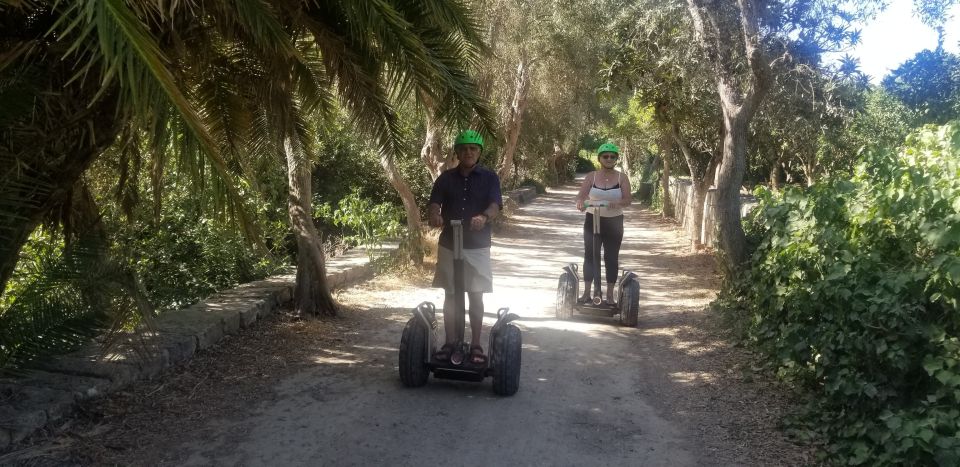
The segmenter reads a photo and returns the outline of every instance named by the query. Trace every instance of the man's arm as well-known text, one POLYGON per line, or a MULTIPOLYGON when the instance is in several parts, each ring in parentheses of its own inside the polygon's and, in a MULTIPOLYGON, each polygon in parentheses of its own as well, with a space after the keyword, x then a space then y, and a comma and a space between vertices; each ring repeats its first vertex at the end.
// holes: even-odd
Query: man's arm
POLYGON ((440 204, 436 203, 430 203, 428 206, 428 221, 430 226, 435 227, 443 227, 443 220, 441 216, 441 208, 440 204))
POLYGON ((488 222, 493 220, 496 216, 497 217, 500 211, 500 206, 496 203, 492 203, 482 212, 486 217, 488 222))

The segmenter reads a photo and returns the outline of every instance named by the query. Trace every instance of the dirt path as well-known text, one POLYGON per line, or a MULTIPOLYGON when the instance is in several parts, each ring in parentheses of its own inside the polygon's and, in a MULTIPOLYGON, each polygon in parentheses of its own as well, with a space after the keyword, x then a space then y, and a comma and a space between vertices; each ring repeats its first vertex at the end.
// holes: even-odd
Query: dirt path
POLYGON ((424 299, 442 304, 442 291, 429 288, 429 273, 404 270, 341 292, 342 318, 300 323, 280 314, 196 359, 162 381, 142 383, 112 398, 87 405, 78 417, 48 435, 35 438, 7 461, 29 464, 302 465, 673 465, 798 465, 808 459, 806 452, 784 441, 776 426, 785 405, 774 388, 751 375, 746 358, 720 339, 703 311, 718 287, 710 255, 690 255, 672 227, 640 208, 630 208, 620 264, 641 275, 640 326, 636 329, 617 327, 616 318, 578 318, 564 323, 553 319, 557 279, 562 265, 581 258, 581 214, 572 208, 573 186, 554 191, 520 210, 494 238, 495 293, 486 298, 488 330, 495 310, 505 305, 522 317, 524 348, 520 391, 511 398, 493 396, 489 379, 479 384, 432 380, 424 389, 402 388, 395 368, 400 334, 411 308, 424 299))

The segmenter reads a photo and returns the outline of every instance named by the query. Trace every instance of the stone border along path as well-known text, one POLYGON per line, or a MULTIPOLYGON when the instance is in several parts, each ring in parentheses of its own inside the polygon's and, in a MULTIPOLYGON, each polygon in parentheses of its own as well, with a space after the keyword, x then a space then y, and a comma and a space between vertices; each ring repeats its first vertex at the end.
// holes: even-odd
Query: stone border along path
MULTIPOLYGON (((103 355, 97 342, 92 342, 79 350, 39 365, 39 369, 19 378, 0 378, 0 452, 48 424, 57 422, 72 412, 76 403, 113 393, 138 380, 158 378, 165 371, 187 362, 197 352, 215 345, 228 334, 234 334, 255 324, 257 320, 273 313, 290 302, 295 281, 295 271, 288 272, 219 292, 198 303, 184 309, 162 313, 154 321, 152 330, 138 336, 132 334, 111 353, 103 355)), ((327 278, 332 290, 345 288, 370 278, 373 272, 366 249, 358 248, 327 260, 327 278)), ((525 187, 505 194, 505 211, 510 212, 512 204, 521 205, 532 201, 537 195, 535 188, 525 187)), ((398 243, 385 243, 379 251, 379 255, 391 255, 397 252, 398 243)))

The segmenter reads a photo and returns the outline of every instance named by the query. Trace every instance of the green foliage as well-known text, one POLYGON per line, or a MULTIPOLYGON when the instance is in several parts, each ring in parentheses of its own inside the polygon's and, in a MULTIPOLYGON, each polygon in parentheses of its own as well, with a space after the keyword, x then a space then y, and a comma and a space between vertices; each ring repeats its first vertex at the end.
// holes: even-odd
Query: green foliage
POLYGON ((941 48, 932 51, 923 50, 891 72, 883 81, 883 86, 887 91, 896 96, 909 108, 918 114, 922 123, 942 124, 952 119, 960 117, 960 57, 941 48))
POLYGON ((928 127, 910 136, 902 152, 873 150, 851 180, 832 180, 805 191, 791 188, 778 195, 759 190, 760 204, 744 227, 755 247, 749 268, 726 284, 718 303, 742 326, 745 338, 764 353, 781 377, 810 394, 802 425, 828 441, 827 459, 849 465, 956 465, 960 460, 960 319, 957 308, 960 297, 960 126, 954 124, 941 127, 928 127))
POLYGON ((599 169, 599 164, 593 151, 581 149, 574 160, 576 165, 574 170, 578 173, 581 173, 593 171, 599 169))
POLYGON ((278 270, 281 265, 280 261, 251 249, 248 243, 231 225, 191 213, 190 208, 182 203, 165 210, 158 224, 154 225, 147 223, 129 225, 117 234, 117 244, 131 260, 131 266, 138 272, 151 303, 162 309, 176 309, 196 302, 218 291, 264 277, 278 270))
POLYGON ((348 243, 355 246, 363 246, 372 249, 381 246, 384 240, 391 238, 399 238, 406 231, 401 221, 403 214, 397 206, 389 203, 375 203, 355 191, 340 200, 335 209, 330 203, 321 204, 315 208, 319 215, 332 219, 335 225, 345 228, 347 234, 342 238, 348 243))
POLYGON ((346 116, 341 116, 335 121, 324 125, 319 129, 316 147, 318 155, 312 173, 314 198, 323 202, 334 202, 350 191, 358 191, 377 202, 388 201, 399 202, 399 198, 391 187, 380 164, 374 147, 361 135, 350 131, 346 116))
POLYGON ((0 305, 0 372, 21 370, 38 360, 74 350, 104 330, 111 327, 118 328, 144 314, 152 313, 152 309, 142 298, 138 284, 128 269, 112 259, 103 245, 92 239, 83 239, 64 246, 62 238, 45 230, 37 231, 23 252, 24 259, 16 273, 8 284, 8 291, 0 305))

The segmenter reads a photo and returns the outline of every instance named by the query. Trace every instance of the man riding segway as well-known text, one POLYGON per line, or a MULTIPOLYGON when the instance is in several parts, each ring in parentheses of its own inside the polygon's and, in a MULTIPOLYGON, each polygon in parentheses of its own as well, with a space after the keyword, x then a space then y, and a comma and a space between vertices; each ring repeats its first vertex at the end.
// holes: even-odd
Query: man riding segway
POLYGON ((451 361, 456 364, 465 360, 474 365, 486 365, 487 358, 480 343, 484 310, 483 294, 492 292, 492 274, 490 260, 491 222, 499 213, 502 207, 502 201, 499 178, 496 173, 480 165, 479 161, 483 147, 483 137, 476 131, 466 130, 458 135, 454 144, 454 150, 459 162, 458 166, 442 173, 435 182, 432 189, 428 208, 430 226, 443 228, 439 241, 436 272, 433 285, 445 289, 445 299, 443 308, 445 335, 444 345, 435 353, 434 358, 439 361, 451 361), (455 293, 454 274, 453 231, 450 222, 454 220, 459 220, 464 224, 463 235, 463 285, 469 299, 469 310, 471 334, 469 356, 462 355, 457 342, 456 300, 463 300, 463 296, 457 297, 455 293))
POLYGON ((512 322, 519 318, 505 306, 496 312, 497 318, 489 333, 489 358, 480 343, 484 313, 483 294, 492 292, 492 276, 490 256, 491 234, 490 222, 499 212, 502 206, 499 177, 490 170, 478 165, 483 145, 482 136, 469 129, 456 138, 454 147, 460 166, 440 174, 433 187, 429 207, 429 225, 443 228, 440 238, 434 286, 446 289, 443 309, 445 334, 444 344, 438 349, 436 339, 438 324, 434 305, 426 300, 417 306, 402 332, 398 362, 401 382, 408 387, 417 387, 425 385, 431 372, 438 378, 479 382, 490 376, 493 380, 492 388, 496 394, 506 396, 515 394, 519 388, 522 344, 521 330, 512 322), (466 308, 464 293, 469 297, 471 337, 469 348, 464 338, 466 308))

